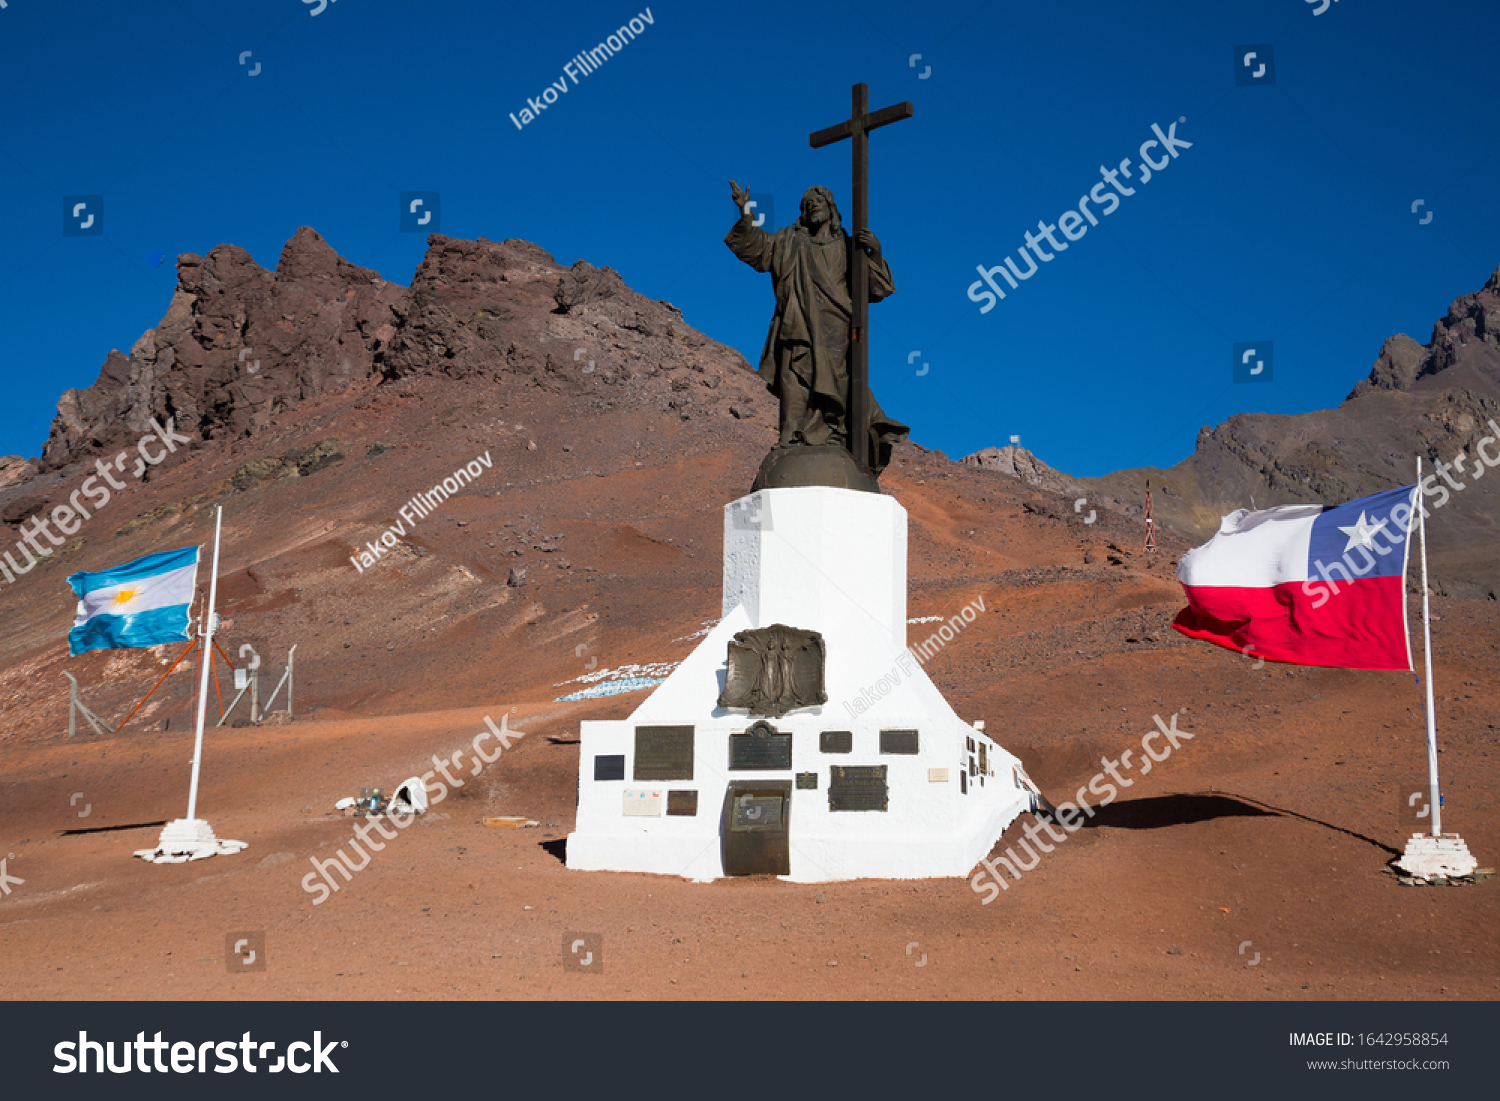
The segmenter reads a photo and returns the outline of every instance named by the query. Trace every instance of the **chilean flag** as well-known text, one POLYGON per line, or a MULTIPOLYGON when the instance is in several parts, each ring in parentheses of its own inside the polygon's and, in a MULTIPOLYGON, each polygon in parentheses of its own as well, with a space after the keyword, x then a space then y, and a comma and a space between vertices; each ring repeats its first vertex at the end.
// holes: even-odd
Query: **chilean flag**
POLYGON ((1176 572, 1190 602, 1172 624, 1180 633, 1243 653, 1285 663, 1357 669, 1412 670, 1405 604, 1405 574, 1411 530, 1417 525, 1417 484, 1380 493, 1337 506, 1295 505, 1257 511, 1239 510, 1223 518, 1219 533, 1208 543, 1186 553, 1176 572))

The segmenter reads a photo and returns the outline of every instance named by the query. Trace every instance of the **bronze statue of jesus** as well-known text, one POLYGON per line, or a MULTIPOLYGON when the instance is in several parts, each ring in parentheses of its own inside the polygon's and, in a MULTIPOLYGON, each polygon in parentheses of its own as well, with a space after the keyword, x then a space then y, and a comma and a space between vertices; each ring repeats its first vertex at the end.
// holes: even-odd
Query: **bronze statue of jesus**
MULTIPOLYGON (((748 193, 731 180, 732 196, 742 216, 724 239, 735 255, 758 271, 771 273, 776 306, 757 372, 781 402, 780 440, 767 462, 772 463, 779 451, 808 448, 849 450, 850 373, 848 364, 852 313, 848 274, 856 247, 868 255, 869 301, 878 302, 895 291, 893 278, 876 236, 866 228, 851 237, 845 232, 831 192, 826 187, 811 187, 802 198, 799 221, 772 234, 756 227, 748 208, 748 193)), ((908 427, 887 417, 872 396, 868 397, 871 471, 876 476, 888 465, 895 442, 908 436, 908 427)))

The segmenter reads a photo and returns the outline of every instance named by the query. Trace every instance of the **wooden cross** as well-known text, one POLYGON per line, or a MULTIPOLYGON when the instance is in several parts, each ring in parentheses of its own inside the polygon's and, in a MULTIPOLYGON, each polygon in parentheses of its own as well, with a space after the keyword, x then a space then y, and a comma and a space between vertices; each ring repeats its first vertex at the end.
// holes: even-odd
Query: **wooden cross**
MULTIPOLYGON (((849 449, 859 469, 868 473, 874 468, 869 429, 868 345, 866 337, 868 322, 868 256, 856 244, 848 274, 852 308, 848 371, 850 392, 846 406, 849 449)), ((819 148, 851 137, 853 141, 853 237, 868 226, 868 133, 875 128, 913 117, 914 109, 910 101, 869 113, 868 85, 861 83, 853 86, 851 119, 811 134, 809 140, 811 147, 819 148)))

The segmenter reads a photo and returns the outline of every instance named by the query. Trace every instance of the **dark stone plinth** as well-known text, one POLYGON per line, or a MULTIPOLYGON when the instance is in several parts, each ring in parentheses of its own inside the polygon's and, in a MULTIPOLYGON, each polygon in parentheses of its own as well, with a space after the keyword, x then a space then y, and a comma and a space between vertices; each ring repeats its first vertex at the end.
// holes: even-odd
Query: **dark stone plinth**
POLYGON ((877 493, 881 490, 873 474, 861 472, 848 451, 839 444, 821 445, 776 445, 763 460, 750 492, 762 489, 821 486, 877 493))

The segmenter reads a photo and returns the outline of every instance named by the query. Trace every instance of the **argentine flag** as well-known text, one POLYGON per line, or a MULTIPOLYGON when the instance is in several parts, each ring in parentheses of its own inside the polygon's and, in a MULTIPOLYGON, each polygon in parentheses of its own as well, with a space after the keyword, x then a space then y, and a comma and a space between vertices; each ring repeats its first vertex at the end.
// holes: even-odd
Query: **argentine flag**
POLYGON ((122 566, 96 573, 78 572, 67 579, 79 599, 75 623, 68 636, 72 656, 93 650, 142 647, 189 640, 189 607, 194 593, 199 548, 194 547, 145 556, 122 566))

